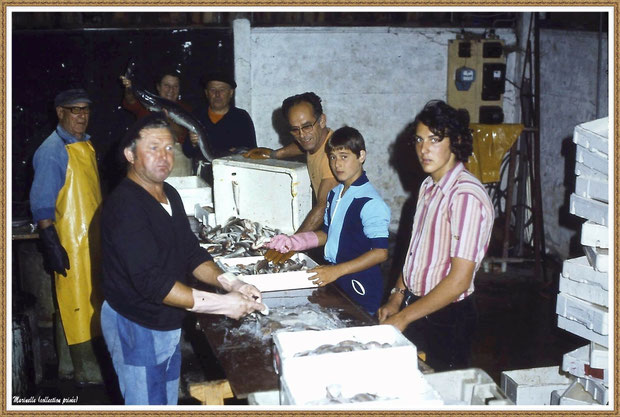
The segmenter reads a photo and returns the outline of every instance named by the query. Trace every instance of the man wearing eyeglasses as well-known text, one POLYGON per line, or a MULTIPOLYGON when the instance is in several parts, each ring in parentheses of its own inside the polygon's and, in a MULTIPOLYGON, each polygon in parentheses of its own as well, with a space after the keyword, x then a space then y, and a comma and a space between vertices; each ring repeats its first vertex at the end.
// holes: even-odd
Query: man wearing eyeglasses
POLYGON ((34 178, 30 193, 30 202, 33 220, 37 223, 45 261, 54 274, 58 309, 60 313, 60 321, 56 313, 56 336, 59 361, 59 379, 73 378, 79 386, 102 383, 101 372, 93 350, 92 338, 101 334, 99 319, 101 300, 98 284, 99 225, 95 215, 102 201, 94 147, 86 131, 89 121, 91 101, 84 89, 70 89, 61 92, 55 97, 54 104, 59 122, 55 130, 38 148, 33 157, 34 178))
POLYGON ((286 98, 282 104, 282 113, 289 124, 290 132, 295 142, 276 150, 265 148, 255 148, 243 155, 249 158, 256 159, 270 158, 285 159, 307 154, 307 166, 316 202, 297 232, 314 231, 322 227, 328 192, 338 184, 331 171, 325 149, 325 144, 327 140, 334 132, 326 126, 326 116, 323 112, 320 98, 314 92, 307 92, 286 98))

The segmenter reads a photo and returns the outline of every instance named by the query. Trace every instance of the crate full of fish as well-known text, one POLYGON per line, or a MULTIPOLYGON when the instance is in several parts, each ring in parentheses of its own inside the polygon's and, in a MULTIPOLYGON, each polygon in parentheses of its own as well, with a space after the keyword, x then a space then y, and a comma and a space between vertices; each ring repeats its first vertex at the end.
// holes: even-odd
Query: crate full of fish
POLYGON ((404 363, 413 363, 417 368, 417 348, 395 328, 390 325, 372 325, 374 326, 351 327, 321 331, 279 332, 273 335, 274 370, 281 375, 294 373, 309 369, 321 369, 328 373, 337 371, 348 372, 349 368, 363 367, 372 362, 382 363, 386 367, 396 369, 404 363))
POLYGON ((397 365, 378 359, 388 359, 384 357, 369 361, 357 363, 339 360, 335 357, 319 359, 318 355, 316 361, 303 363, 293 372, 288 372, 280 377, 280 403, 284 405, 294 405, 308 407, 314 406, 341 409, 385 410, 390 408, 399 409, 427 409, 442 406, 443 402, 438 392, 431 386, 417 367, 417 361, 408 361, 397 365))
POLYGON ((317 287, 310 278, 315 275, 307 271, 317 266, 316 262, 306 255, 302 253, 297 253, 282 264, 274 264, 266 259, 262 256, 255 256, 236 258, 230 258, 222 257, 215 260, 223 270, 237 274, 238 278, 257 287, 262 292, 287 290, 305 288, 317 287))

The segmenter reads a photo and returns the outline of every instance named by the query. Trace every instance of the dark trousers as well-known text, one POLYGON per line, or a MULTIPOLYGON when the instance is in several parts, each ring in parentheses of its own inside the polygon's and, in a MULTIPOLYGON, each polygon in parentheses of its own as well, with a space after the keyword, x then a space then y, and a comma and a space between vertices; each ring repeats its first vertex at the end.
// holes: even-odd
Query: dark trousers
MULTIPOLYGON (((477 327, 478 317, 476 308, 474 303, 473 296, 469 296, 463 300, 449 305, 410 324, 403 333, 410 341, 416 345, 417 349, 426 353, 427 363, 437 372, 471 367, 471 345, 472 337, 477 327)), ((407 291, 401 308, 408 306, 420 298, 407 291)))

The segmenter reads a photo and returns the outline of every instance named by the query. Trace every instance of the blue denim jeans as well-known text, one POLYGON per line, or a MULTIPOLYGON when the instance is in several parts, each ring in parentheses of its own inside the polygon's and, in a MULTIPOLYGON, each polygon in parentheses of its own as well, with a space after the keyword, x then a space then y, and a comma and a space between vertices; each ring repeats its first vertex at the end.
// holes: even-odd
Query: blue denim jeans
POLYGON ((104 338, 112 359, 119 382, 119 386, 126 405, 176 405, 178 401, 179 382, 181 362, 180 343, 181 329, 166 331, 160 331, 146 328, 125 318, 110 307, 108 303, 104 301, 101 312, 101 324, 104 338))

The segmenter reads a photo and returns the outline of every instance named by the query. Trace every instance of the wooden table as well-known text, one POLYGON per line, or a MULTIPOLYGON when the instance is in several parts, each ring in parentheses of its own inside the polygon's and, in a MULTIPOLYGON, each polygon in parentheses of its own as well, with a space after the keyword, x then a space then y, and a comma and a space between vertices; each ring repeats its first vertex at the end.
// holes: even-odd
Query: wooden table
MULTIPOLYGON (((273 368, 273 351, 272 340, 268 338, 259 339, 238 331, 243 322, 227 318, 223 316, 207 315, 201 315, 198 319, 198 323, 207 340, 224 371, 235 396, 240 399, 246 399, 250 393, 265 391, 278 390, 279 386, 278 376, 273 368)), ((263 293, 264 302, 271 308, 305 306, 313 304, 332 313, 345 323, 347 327, 372 325, 379 324, 375 319, 346 297, 343 292, 333 285, 320 288, 270 292, 263 293)), ((431 368, 420 362, 421 367, 431 368)))

